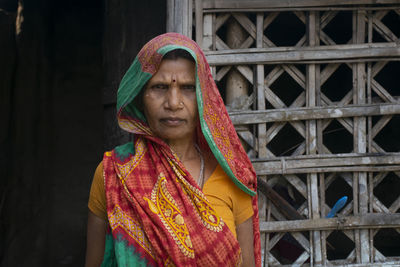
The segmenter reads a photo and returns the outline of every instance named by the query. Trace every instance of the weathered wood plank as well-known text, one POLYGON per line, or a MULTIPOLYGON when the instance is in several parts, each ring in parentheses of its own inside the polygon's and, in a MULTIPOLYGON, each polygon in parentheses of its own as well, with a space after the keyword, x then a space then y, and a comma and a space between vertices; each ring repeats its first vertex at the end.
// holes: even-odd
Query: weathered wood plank
POLYGON ((187 36, 190 38, 192 37, 192 24, 193 12, 192 1, 188 0, 167 0, 167 13, 166 26, 167 32, 177 32, 187 36))
POLYGON ((212 50, 214 45, 213 24, 213 15, 211 14, 207 14, 202 17, 202 23, 203 21, 202 27, 203 29, 202 38, 201 42, 203 51, 212 50))
POLYGON ((258 165, 255 169, 258 175, 282 174, 290 174, 313 173, 318 173, 341 172, 378 172, 399 171, 400 167, 398 164, 394 165, 389 165, 367 166, 342 166, 334 167, 336 166, 326 167, 302 168, 284 170, 280 172, 276 171, 270 172, 272 171, 266 171, 263 167, 259 167, 260 164, 256 164, 258 165))
POLYGON ((330 261, 331 266, 337 266, 356 267, 398 267, 400 263, 400 261, 399 257, 391 257, 389 258, 377 259, 377 262, 371 263, 369 263, 349 264, 349 262, 354 262, 354 260, 350 258, 351 259, 343 260, 338 260, 330 261), (383 262, 384 263, 379 263, 379 262, 383 262))
MULTIPOLYGON (((316 106, 316 93, 318 89, 319 67, 314 64, 307 64, 306 69, 305 87, 306 89, 306 106, 311 108, 316 106)), ((307 182, 309 185, 308 189, 309 209, 309 218, 316 219, 320 219, 320 212, 318 182, 318 173, 309 173, 307 176, 307 182)), ((311 47, 316 47, 319 43, 319 13, 315 11, 308 12, 306 23, 307 31, 307 44, 311 47)), ((306 121, 306 148, 307 154, 314 155, 317 153, 317 128, 316 119, 306 121)), ((317 229, 311 230, 313 249, 313 254, 310 259, 317 265, 322 264, 322 253, 321 232, 317 229)))
MULTIPOLYGON (((221 26, 228 20, 231 15, 228 12, 227 14, 223 14, 216 17, 216 22, 215 31, 218 31, 221 26)), ((201 4, 201 1, 197 1, 196 3, 197 5, 197 2, 200 2, 201 4)))
POLYGON ((400 152, 388 152, 383 154, 381 153, 356 153, 334 154, 326 154, 304 155, 288 157, 275 157, 259 159, 252 159, 256 165, 258 161, 263 162, 268 162, 270 167, 277 166, 285 163, 286 169, 293 168, 303 167, 305 168, 317 166, 350 166, 355 164, 360 165, 392 164, 400 164, 400 152))
POLYGON ((175 0, 167 0, 167 4, 166 21, 166 31, 169 32, 173 32, 174 30, 175 24, 174 20, 175 14, 175 0))
POLYGON ((371 83, 372 88, 375 93, 384 100, 388 102, 396 103, 397 102, 395 98, 386 91, 377 81, 373 79, 371 83))
POLYGON ((284 47, 262 48, 238 49, 211 51, 204 52, 210 65, 223 65, 264 64, 287 63, 327 63, 343 61, 350 62, 364 61, 381 60, 400 60, 400 45, 393 43, 386 43, 382 44, 370 44, 348 45, 338 45, 307 47, 284 47))
POLYGON ((389 42, 397 41, 398 39, 396 35, 385 25, 379 20, 375 19, 373 20, 374 28, 378 33, 379 33, 389 42))
MULTIPOLYGON (((264 65, 257 65, 256 70, 256 102, 258 110, 265 110, 264 80, 264 65)), ((265 137, 266 130, 266 124, 262 123, 257 126, 258 130, 258 157, 267 157, 266 136, 265 137)), ((270 200, 267 199, 267 195, 263 194, 259 195, 262 201, 261 206, 259 203, 259 217, 261 221, 270 221, 270 200), (268 216, 266 212, 268 208, 268 216)), ((264 17, 263 13, 258 13, 256 19, 256 46, 262 48, 263 46, 263 29, 264 17)), ((261 234, 261 248, 264 253, 264 262, 266 262, 269 254, 269 241, 270 237, 269 234, 261 234)), ((267 177, 257 177, 262 181, 266 181, 267 177)))
MULTIPOLYGON (((353 173, 353 200, 355 200, 354 195, 358 195, 358 201, 353 202, 356 206, 353 213, 363 215, 368 213, 368 196, 367 173, 362 171, 353 173)), ((365 63, 353 64, 353 103, 358 104, 366 104, 366 96, 365 63)), ((354 126, 353 137, 353 148, 356 153, 367 153, 367 123, 365 115, 354 118, 353 128, 354 126)), ((355 232, 355 236, 356 258, 357 262, 365 263, 369 262, 369 231, 361 229, 355 232)), ((366 19, 366 10, 358 10, 353 13, 353 31, 352 38, 355 44, 365 43, 366 19)))
POLYGON ((373 153, 357 154, 351 153, 347 154, 315 155, 307 155, 292 157, 271 158, 257 159, 252 160, 253 165, 258 175, 283 174, 307 173, 324 172, 339 172, 362 171, 368 170, 375 171, 379 171, 400 170, 400 153, 372 154, 373 153))
MULTIPOLYGON (((377 261, 373 263, 356 263, 352 264, 351 262, 354 262, 354 258, 352 257, 353 253, 350 253, 347 259, 343 260, 333 260, 329 261, 329 266, 336 266, 357 267, 399 267, 400 263, 400 257, 387 257, 377 258, 377 261)), ((300 265, 288 264, 282 264, 278 263, 274 257, 269 264, 271 264, 267 266, 291 267, 294 266, 298 266, 300 265)), ((309 263, 305 263, 300 266, 305 267, 315 266, 309 263)), ((375 251, 379 253, 379 251, 375 250, 375 251)))
POLYGON ((342 0, 326 0, 322 1, 318 0, 284 0, 286 1, 278 0, 255 0, 249 1, 231 0, 227 1, 221 0, 203 0, 203 9, 218 9, 220 10, 227 9, 240 11, 244 9, 257 9, 269 7, 269 8, 308 7, 336 7, 340 6, 361 5, 391 4, 400 4, 400 1, 396 0, 354 0, 350 1, 342 0))
POLYGON ((302 220, 303 218, 304 217, 283 198, 273 189, 265 182, 260 178, 259 177, 257 181, 258 185, 258 190, 260 190, 264 195, 268 197, 268 198, 279 210, 285 217, 286 219, 291 220, 302 220))
POLYGON ((368 213, 363 215, 340 217, 328 219, 324 218, 315 219, 283 221, 260 222, 260 232, 296 232, 312 230, 339 230, 362 229, 400 228, 400 214, 372 213, 368 213))
POLYGON ((202 43, 203 35, 203 10, 202 6, 201 1, 195 1, 195 17, 196 35, 196 41, 200 47, 203 47, 202 43))
POLYGON ((383 10, 385 11, 390 10, 394 10, 396 13, 396 8, 398 8, 398 5, 393 5, 371 6, 365 5, 343 6, 339 6, 333 7, 335 6, 319 7, 289 7, 281 8, 267 7, 255 9, 250 8, 244 9, 229 9, 231 8, 223 9, 205 9, 203 14, 210 14, 238 12, 256 12, 254 13, 261 12, 296 12, 319 11, 348 11, 361 10, 370 11, 383 10))
MULTIPOLYGON (((400 114, 400 104, 373 104, 369 105, 365 104, 366 105, 352 105, 341 107, 333 106, 319 107, 284 108, 267 110, 247 111, 233 111, 229 112, 229 116, 234 124, 254 124, 272 122, 294 121, 316 119, 328 119, 352 117, 367 116, 376 116, 400 114)), ((374 133, 380 131, 374 130, 374 133)))

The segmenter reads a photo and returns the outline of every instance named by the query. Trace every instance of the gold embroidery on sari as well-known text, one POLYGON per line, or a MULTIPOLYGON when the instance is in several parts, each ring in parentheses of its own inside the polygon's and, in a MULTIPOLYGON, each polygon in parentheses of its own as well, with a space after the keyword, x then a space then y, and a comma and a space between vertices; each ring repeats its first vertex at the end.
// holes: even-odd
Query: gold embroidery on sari
POLYGON ((177 206, 175 201, 168 191, 166 187, 167 182, 165 176, 161 172, 151 194, 151 201, 148 197, 143 197, 147 202, 151 211, 158 215, 163 224, 170 234, 176 243, 183 254, 188 257, 194 258, 194 252, 188 229, 181 212, 177 206))
POLYGON ((137 167, 139 163, 142 159, 147 149, 146 146, 145 142, 140 138, 136 141, 135 146, 135 154, 133 158, 126 163, 124 164, 115 163, 118 170, 117 172, 116 172, 120 180, 124 180, 125 181, 126 179, 133 170, 137 167))
POLYGON ((152 247, 143 230, 138 222, 123 212, 119 205, 115 205, 115 206, 112 212, 108 217, 110 226, 112 230, 118 227, 122 227, 128 235, 134 239, 144 250, 148 252, 149 255, 155 259, 155 255, 152 247))
POLYGON ((199 216, 204 226, 211 231, 218 232, 222 231, 224 223, 221 217, 219 217, 206 198, 203 192, 197 188, 191 185, 183 176, 184 172, 179 168, 178 164, 171 160, 169 162, 177 176, 177 181, 181 183, 184 190, 189 197, 194 207, 196 208, 198 216, 199 216))
POLYGON ((165 260, 164 265, 166 267, 175 267, 175 265, 172 261, 170 256, 167 256, 169 257, 165 260))
POLYGON ((139 133, 147 134, 152 135, 151 130, 147 127, 143 126, 142 124, 135 121, 135 120, 124 118, 119 117, 118 120, 118 122, 121 128, 129 132, 138 134, 139 133))

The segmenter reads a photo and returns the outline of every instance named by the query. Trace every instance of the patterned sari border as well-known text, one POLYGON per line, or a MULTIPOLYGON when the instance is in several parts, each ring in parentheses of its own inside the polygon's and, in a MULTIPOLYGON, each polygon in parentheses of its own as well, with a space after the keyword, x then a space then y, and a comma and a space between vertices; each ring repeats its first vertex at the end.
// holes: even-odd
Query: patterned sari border
POLYGON ((152 247, 145 234, 145 233, 138 222, 129 216, 125 214, 119 205, 115 205, 115 206, 112 212, 108 217, 110 226, 113 231, 117 228, 120 227, 139 245, 155 260, 155 254, 152 247))

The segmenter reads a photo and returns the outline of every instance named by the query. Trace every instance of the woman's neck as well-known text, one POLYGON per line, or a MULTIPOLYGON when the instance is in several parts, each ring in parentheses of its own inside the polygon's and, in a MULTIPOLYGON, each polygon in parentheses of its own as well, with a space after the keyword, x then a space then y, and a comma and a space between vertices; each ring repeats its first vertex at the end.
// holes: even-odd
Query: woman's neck
POLYGON ((187 141, 181 140, 176 140, 175 142, 171 141, 167 142, 168 144, 171 148, 174 153, 176 153, 179 158, 182 162, 185 161, 194 159, 198 158, 198 152, 196 149, 193 139, 189 140, 185 140, 187 141))

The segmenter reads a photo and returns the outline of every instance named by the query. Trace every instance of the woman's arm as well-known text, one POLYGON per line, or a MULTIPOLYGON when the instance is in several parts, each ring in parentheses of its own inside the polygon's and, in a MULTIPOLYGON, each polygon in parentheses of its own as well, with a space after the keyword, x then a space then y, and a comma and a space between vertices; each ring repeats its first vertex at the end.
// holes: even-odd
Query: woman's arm
POLYGON ((86 261, 85 267, 97 267, 101 265, 103 259, 105 246, 105 239, 107 228, 107 222, 100 218, 90 211, 89 211, 88 215, 87 238, 86 261))
POLYGON ((253 240, 254 242, 253 230, 252 217, 250 217, 250 218, 236 227, 237 237, 240 246, 242 251, 242 265, 240 266, 246 266, 253 267, 255 266, 254 251, 254 247, 253 240))

